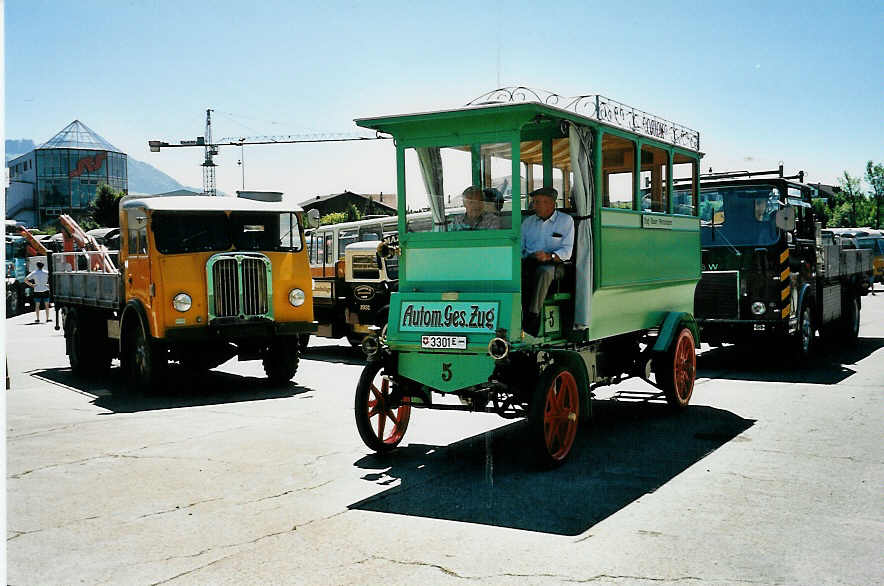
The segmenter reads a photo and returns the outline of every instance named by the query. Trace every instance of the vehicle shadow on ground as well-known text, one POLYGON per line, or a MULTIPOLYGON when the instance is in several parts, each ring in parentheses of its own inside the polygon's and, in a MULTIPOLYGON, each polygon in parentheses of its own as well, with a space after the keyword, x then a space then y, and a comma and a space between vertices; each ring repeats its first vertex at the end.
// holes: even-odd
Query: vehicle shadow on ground
POLYGON ((327 345, 321 346, 309 347, 301 353, 302 360, 314 360, 332 363, 336 363, 352 365, 365 365, 366 361, 365 355, 361 349, 342 345, 327 345))
POLYGON ((847 346, 824 342, 817 336, 815 348, 811 357, 803 362, 794 357, 787 349, 769 345, 755 347, 742 345, 729 346, 707 350, 698 357, 698 377, 748 381, 824 384, 836 385, 857 372, 847 365, 854 365, 884 347, 884 339, 860 337, 855 344, 847 346))
POLYGON ((369 455, 357 461, 354 465, 367 471, 362 479, 384 486, 400 480, 402 484, 349 506, 354 509, 466 522, 570 536, 576 536, 646 494, 651 493, 753 425, 753 421, 724 410, 694 405, 681 414, 673 414, 660 404, 634 404, 609 400, 593 402, 594 421, 580 430, 572 454, 560 469, 539 471, 528 458, 524 435, 524 420, 445 446, 409 444, 386 456, 369 455))
POLYGON ((213 371, 196 374, 175 365, 170 365, 168 383, 162 389, 150 394, 139 394, 129 389, 119 368, 113 368, 101 378, 87 378, 76 375, 68 368, 40 369, 27 374, 71 390, 94 397, 93 404, 116 413, 128 413, 164 409, 224 404, 271 399, 290 398, 313 390, 291 382, 285 385, 270 385, 266 379, 213 371))

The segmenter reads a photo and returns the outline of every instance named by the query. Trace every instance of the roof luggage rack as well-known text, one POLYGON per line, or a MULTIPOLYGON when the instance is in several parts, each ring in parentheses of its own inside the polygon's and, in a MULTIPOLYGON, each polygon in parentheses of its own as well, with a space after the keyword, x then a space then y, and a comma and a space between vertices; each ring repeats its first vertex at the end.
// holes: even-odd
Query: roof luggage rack
POLYGON ((518 86, 499 88, 486 93, 468 102, 465 106, 483 106, 511 102, 536 102, 544 105, 569 111, 604 123, 698 152, 700 147, 700 136, 698 131, 640 110, 598 94, 588 94, 576 96, 565 96, 549 91, 518 86))

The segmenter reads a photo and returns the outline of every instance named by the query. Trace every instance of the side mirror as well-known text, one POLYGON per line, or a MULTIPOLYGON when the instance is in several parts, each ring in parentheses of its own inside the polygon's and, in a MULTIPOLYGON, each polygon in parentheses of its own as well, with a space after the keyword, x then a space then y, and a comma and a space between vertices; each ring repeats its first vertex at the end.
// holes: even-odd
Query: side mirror
POLYGON ((320 220, 320 211, 314 208, 308 211, 305 217, 305 221, 307 228, 315 228, 319 226, 320 220))
POLYGON ((791 206, 787 206, 777 210, 775 218, 775 225, 780 229, 789 232, 794 231, 796 224, 795 209, 791 206))

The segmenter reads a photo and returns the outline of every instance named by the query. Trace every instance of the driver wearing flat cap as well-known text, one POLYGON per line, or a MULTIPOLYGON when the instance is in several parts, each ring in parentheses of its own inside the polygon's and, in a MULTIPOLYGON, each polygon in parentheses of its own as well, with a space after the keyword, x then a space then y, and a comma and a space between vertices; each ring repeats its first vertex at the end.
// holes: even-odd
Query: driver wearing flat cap
POLYGON ((570 215, 556 210, 557 191, 551 187, 544 187, 533 191, 528 195, 533 198, 535 214, 523 220, 521 231, 522 283, 523 317, 523 331, 535 337, 539 330, 540 318, 543 302, 554 279, 564 276, 562 262, 571 259, 574 240, 574 222, 570 215))

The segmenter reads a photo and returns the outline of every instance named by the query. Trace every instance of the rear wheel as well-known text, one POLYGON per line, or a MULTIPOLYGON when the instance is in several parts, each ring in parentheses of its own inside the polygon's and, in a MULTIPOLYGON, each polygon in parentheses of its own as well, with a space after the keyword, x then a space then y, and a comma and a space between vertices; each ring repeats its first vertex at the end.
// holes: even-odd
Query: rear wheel
POLYGON ((570 453, 576 438, 580 412, 580 399, 575 377, 565 366, 549 370, 541 376, 534 390, 529 408, 528 423, 529 444, 537 462, 542 467, 548 468, 560 465, 570 453))
POLYGON ((298 337, 298 341, 300 352, 304 352, 308 347, 310 338, 310 334, 299 334, 298 337))
POLYGON ((690 329, 683 327, 679 332, 667 351, 661 354, 657 359, 655 369, 657 385, 663 390, 667 402, 670 407, 677 410, 683 410, 689 403, 695 382, 696 372, 696 362, 695 341, 690 329))
POLYGON ((379 453, 385 453, 394 449, 402 440, 409 424, 411 407, 406 398, 399 404, 394 404, 391 397, 392 389, 392 381, 382 373, 383 366, 379 361, 367 365, 361 374, 356 390, 354 408, 357 429, 362 440, 367 447, 379 453))
POLYGON ((18 315, 23 310, 23 302, 21 293, 16 285, 8 286, 7 293, 7 317, 12 317, 18 315))
POLYGON ((858 340, 860 321, 860 303, 857 295, 852 295, 846 302, 845 311, 841 318, 842 322, 842 334, 846 342, 850 343, 854 343, 858 340))
POLYGON ((101 329, 104 323, 101 315, 92 315, 88 312, 71 309, 67 314, 64 324, 67 352, 72 371, 79 375, 87 375, 99 373, 105 371, 109 368, 111 359, 111 351, 108 339, 101 329))
POLYGON ((352 347, 356 348, 360 348, 365 336, 362 334, 351 333, 346 336, 348 342, 352 347))

